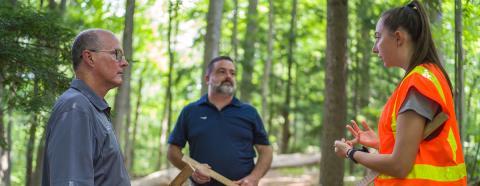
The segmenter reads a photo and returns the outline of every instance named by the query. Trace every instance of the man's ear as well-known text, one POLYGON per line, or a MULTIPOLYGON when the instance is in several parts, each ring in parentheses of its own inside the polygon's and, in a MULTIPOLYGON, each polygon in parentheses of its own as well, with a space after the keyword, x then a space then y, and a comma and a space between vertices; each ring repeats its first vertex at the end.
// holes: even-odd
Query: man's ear
POLYGON ((94 62, 92 53, 90 51, 84 50, 82 53, 82 58, 83 60, 81 61, 85 62, 86 65, 89 66, 93 67, 94 66, 94 62))
POLYGON ((208 84, 209 78, 210 78, 208 74, 204 76, 204 77, 206 84, 208 84))

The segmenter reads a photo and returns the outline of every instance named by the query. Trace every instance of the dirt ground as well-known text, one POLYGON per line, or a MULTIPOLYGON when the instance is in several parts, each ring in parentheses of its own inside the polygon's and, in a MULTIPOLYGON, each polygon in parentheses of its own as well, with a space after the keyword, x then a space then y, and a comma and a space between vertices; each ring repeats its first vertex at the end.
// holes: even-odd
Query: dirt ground
POLYGON ((282 171, 272 170, 270 170, 260 182, 259 185, 262 186, 314 186, 318 185, 319 176, 318 172, 308 171, 303 174, 299 175, 283 173, 282 171))

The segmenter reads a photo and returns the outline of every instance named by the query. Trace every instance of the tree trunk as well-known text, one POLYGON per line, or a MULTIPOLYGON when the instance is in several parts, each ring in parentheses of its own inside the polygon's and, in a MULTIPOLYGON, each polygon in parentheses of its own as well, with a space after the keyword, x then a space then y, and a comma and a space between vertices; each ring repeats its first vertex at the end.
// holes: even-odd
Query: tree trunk
POLYGON ((38 119, 36 118, 39 116, 34 115, 32 119, 31 124, 28 135, 29 135, 29 139, 27 144, 26 157, 26 175, 25 173, 26 186, 33 186, 34 184, 32 172, 33 172, 33 157, 35 142, 35 135, 37 128, 38 119))
MULTIPOLYGON (((356 53, 352 55, 352 60, 355 64, 355 67, 350 75, 353 77, 353 89, 352 102, 351 108, 353 108, 353 118, 365 114, 361 111, 365 108, 368 107, 370 95, 370 70, 371 48, 373 44, 371 40, 365 39, 370 37, 369 33, 371 29, 375 26, 371 20, 376 19, 371 13, 365 13, 365 9, 367 9, 371 6, 369 1, 364 0, 355 2, 355 11, 356 17, 357 22, 356 27, 358 30, 355 35, 357 41, 356 49, 357 47, 356 53)), ((353 162, 348 162, 349 172, 353 175, 355 167, 353 162)))
POLYGON ((288 53, 288 76, 287 83, 285 91, 286 92, 285 97, 285 103, 283 108, 282 115, 284 119, 284 123, 282 129, 282 138, 280 152, 283 153, 287 153, 289 148, 289 143, 291 135, 290 128, 290 117, 289 119, 290 111, 291 94, 292 76, 292 71, 294 60, 293 56, 294 52, 295 41, 296 33, 296 28, 297 0, 293 0, 292 4, 290 28, 289 40, 288 53))
POLYGON ((219 46, 221 35, 221 25, 223 9, 224 4, 224 0, 209 0, 209 10, 207 16, 207 31, 205 37, 204 58, 204 62, 202 70, 201 78, 202 82, 201 95, 205 94, 207 91, 207 86, 204 77, 206 73, 206 69, 209 61, 218 55, 219 51, 219 46))
MULTIPOLYGON (((132 44, 133 40, 134 18, 135 4, 135 0, 126 0, 126 7, 124 27, 123 38, 123 47, 126 60, 130 62, 130 64, 125 70, 123 76, 123 82, 115 98, 115 105, 116 113, 114 119, 114 125, 117 137, 121 143, 122 141, 122 130, 125 125, 124 140, 125 148, 124 152, 125 162, 126 165, 130 165, 131 158, 129 153, 131 146, 131 142, 129 137, 130 131, 131 115, 130 94, 131 88, 130 84, 131 78, 131 74, 133 63, 133 48, 132 44)), ((127 166, 127 170, 130 171, 130 167, 127 166)))
POLYGON ((55 0, 49 0, 48 8, 51 10, 55 10, 56 6, 57 6, 55 0))
POLYGON ((13 119, 11 118, 13 117, 12 110, 10 107, 8 110, 8 114, 9 122, 8 120, 7 139, 7 150, 8 148, 7 155, 7 164, 8 166, 4 176, 4 182, 6 186, 10 186, 11 184, 11 178, 12 162, 11 158, 12 144, 13 143, 12 136, 13 119))
POLYGON ((9 162, 8 161, 8 156, 10 149, 6 147, 10 144, 9 143, 7 138, 8 134, 9 136, 8 131, 9 133, 7 125, 5 125, 4 120, 4 109, 5 101, 3 100, 4 96, 4 83, 3 77, 0 73, 0 185, 7 185, 7 173, 10 166, 9 162))
MULTIPOLYGON (((437 29, 442 29, 443 16, 442 11, 442 1, 440 0, 431 0, 429 1, 423 1, 428 16, 431 24, 434 30, 437 29)), ((441 39, 443 38, 434 38, 437 48, 439 57, 442 63, 445 64, 445 52, 443 52, 447 49, 449 50, 450 46, 447 46, 447 42, 443 42, 441 39)))
MULTIPOLYGON (((36 158, 36 162, 35 169, 33 173, 33 185, 41 185, 42 175, 43 162, 44 158, 45 142, 45 134, 42 134, 42 136, 38 144, 38 146, 36 158)), ((46 130, 45 128, 44 132, 46 130)))
POLYGON ((268 114, 268 110, 267 105, 268 107, 269 86, 269 81, 271 73, 271 69, 273 58, 273 45, 274 27, 273 22, 274 24, 274 11, 273 0, 269 0, 269 9, 268 20, 269 24, 268 33, 268 38, 267 49, 268 47, 267 59, 265 63, 264 68, 263 78, 261 91, 262 99, 262 108, 261 112, 262 114, 262 118, 266 119, 268 114))
POLYGON ((243 47, 244 49, 244 57, 242 61, 242 75, 240 88, 241 92, 241 99, 246 102, 251 102, 251 94, 254 89, 252 81, 254 63, 255 47, 258 23, 257 22, 258 13, 257 12, 257 8, 258 0, 249 0, 249 4, 247 16, 247 30, 245 33, 245 38, 243 47))
POLYGON ((169 56, 168 78, 167 82, 165 103, 163 116, 161 137, 159 145, 159 158, 157 166, 158 171, 161 167, 161 162, 163 156, 164 158, 163 152, 165 149, 165 145, 167 138, 168 133, 170 129, 172 117, 172 100, 173 98, 172 93, 173 71, 173 67, 175 63, 175 56, 176 32, 174 32, 174 28, 176 30, 178 23, 177 17, 179 4, 179 1, 177 0, 175 4, 170 0, 169 3, 169 8, 168 12, 169 14, 169 18, 167 38, 168 42, 167 43, 168 47, 167 48, 169 56))
POLYGON ((464 80, 463 57, 462 34, 462 9, 461 0, 455 0, 455 92, 454 90, 455 96, 455 108, 456 116, 460 130, 461 137, 464 139, 464 115, 464 80))
MULTIPOLYGON (((371 47, 373 44, 371 40, 367 40, 363 42, 358 42, 359 44, 358 49, 360 49, 362 54, 359 60, 358 71, 358 81, 359 85, 358 96, 358 112, 365 108, 369 105, 370 89, 370 69, 371 47)), ((361 32, 361 38, 370 38, 369 31, 372 27, 364 24, 360 24, 361 32)))
POLYGON ((59 9, 60 7, 60 12, 62 16, 63 16, 66 10, 66 0, 61 0, 60 6, 59 9))
MULTIPOLYGON (((30 116, 32 117, 32 118, 30 127, 28 135, 29 140, 28 138, 26 153, 26 175, 25 173, 26 186, 32 186, 34 185, 33 174, 32 176, 33 170, 33 157, 35 146, 35 141, 36 133, 39 121, 39 116, 36 114, 34 114, 30 116)), ((38 95, 38 91, 39 87, 37 78, 34 81, 34 95, 38 95)))
POLYGON ((344 169, 344 162, 343 158, 338 158, 335 154, 332 147, 333 141, 342 138, 345 132, 346 110, 346 62, 347 46, 348 4, 347 0, 327 0, 327 38, 325 90, 325 95, 323 119, 322 124, 323 130, 321 142, 321 147, 322 159, 320 166, 320 180, 320 185, 343 185, 344 169))
MULTIPOLYGON (((141 74, 143 74, 139 77, 138 84, 138 89, 136 95, 138 96, 135 108, 135 112, 133 124, 133 128, 132 141, 131 139, 132 146, 135 146, 137 133, 138 127, 138 123, 140 112, 141 105, 142 101, 142 96, 141 92, 143 87, 143 76, 145 69, 144 67, 141 74)), ((134 166, 135 155, 134 148, 130 148, 128 152, 130 156, 131 161, 129 163, 130 170, 133 170, 134 166)))
POLYGON ((10 0, 10 4, 14 7, 16 6, 17 0, 10 0))
POLYGON ((233 0, 234 4, 233 17, 233 27, 232 31, 231 42, 233 53, 233 60, 236 61, 238 60, 238 37, 237 39, 238 31, 238 0, 233 0))

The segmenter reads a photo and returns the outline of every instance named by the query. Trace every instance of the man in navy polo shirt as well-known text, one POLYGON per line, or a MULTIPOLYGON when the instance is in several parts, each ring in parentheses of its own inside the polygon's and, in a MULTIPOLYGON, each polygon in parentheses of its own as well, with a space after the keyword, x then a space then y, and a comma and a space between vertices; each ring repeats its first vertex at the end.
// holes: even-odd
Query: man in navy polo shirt
MULTIPOLYGON (((195 102, 189 104, 182 110, 175 127, 169 138, 168 158, 173 165, 180 169, 187 165, 182 160, 183 154, 181 151, 188 141, 190 156, 194 159, 202 163, 226 177, 232 180, 236 180, 236 183, 242 186, 257 185, 260 179, 268 170, 271 164, 272 158, 272 149, 270 145, 261 119, 255 108, 248 104, 240 102, 234 95, 236 86, 235 75, 235 67, 231 58, 226 56, 222 56, 212 59, 208 65, 205 77, 208 87, 208 93, 195 102), (254 146, 258 153, 258 159, 255 165, 254 160, 255 155, 254 146)), ((191 176, 194 185, 222 185, 196 169, 191 176)))

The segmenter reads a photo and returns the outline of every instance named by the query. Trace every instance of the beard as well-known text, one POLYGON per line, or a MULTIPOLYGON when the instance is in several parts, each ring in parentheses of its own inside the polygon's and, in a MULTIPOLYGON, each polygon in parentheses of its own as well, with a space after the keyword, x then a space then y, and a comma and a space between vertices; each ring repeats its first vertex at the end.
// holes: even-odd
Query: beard
POLYGON ((212 84, 211 85, 214 91, 218 93, 228 95, 230 96, 234 94, 236 89, 235 84, 232 82, 228 81, 224 81, 218 85, 212 84))

